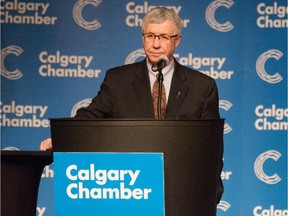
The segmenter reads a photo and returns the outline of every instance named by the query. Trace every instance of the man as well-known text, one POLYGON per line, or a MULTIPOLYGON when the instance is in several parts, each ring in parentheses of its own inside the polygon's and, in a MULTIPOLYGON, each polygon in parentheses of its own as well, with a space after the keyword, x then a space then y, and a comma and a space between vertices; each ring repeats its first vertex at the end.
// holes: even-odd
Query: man
MULTIPOLYGON (((108 70, 97 96, 92 101, 88 107, 79 109, 75 117, 78 118, 155 118, 152 98, 153 86, 156 79, 156 73, 152 71, 151 67, 156 64, 161 56, 166 56, 168 60, 167 66, 163 68, 162 72, 164 77, 165 109, 164 118, 171 119, 213 119, 220 118, 218 110, 218 94, 216 85, 213 79, 199 72, 183 66, 178 63, 173 56, 174 51, 178 46, 181 40, 181 34, 182 22, 180 18, 174 11, 161 7, 157 7, 149 12, 143 19, 142 30, 142 38, 146 59, 140 62, 115 68, 108 70)), ((51 138, 42 142, 40 146, 41 150, 51 149, 52 145, 51 138)), ((221 180, 218 191, 218 203, 223 192, 223 188, 221 180)))

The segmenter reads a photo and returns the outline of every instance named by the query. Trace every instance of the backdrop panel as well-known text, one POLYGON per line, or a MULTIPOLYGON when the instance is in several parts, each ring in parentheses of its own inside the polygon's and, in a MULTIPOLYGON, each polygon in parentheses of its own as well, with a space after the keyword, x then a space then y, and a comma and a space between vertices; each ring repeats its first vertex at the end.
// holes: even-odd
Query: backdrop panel
MULTIPOLYGON (((50 136, 48 118, 71 117, 79 107, 87 105, 97 93, 107 69, 116 66, 142 60, 144 56, 141 39, 141 22, 145 13, 158 5, 170 6, 182 17, 184 26, 181 44, 176 51, 175 58, 182 64, 200 71, 214 78, 219 88, 221 116, 226 119, 225 130, 225 144, 223 178, 225 190, 222 200, 218 207, 218 215, 244 216, 249 215, 287 215, 287 119, 288 115, 287 100, 287 0, 193 0, 189 1, 139 0, 130 1, 96 0, 72 0, 68 1, 50 0, 1 0, 1 148, 16 148, 20 150, 38 150, 40 141, 50 136)), ((38 215, 53 216, 53 180, 54 172, 52 164, 43 171, 37 210, 38 215)))

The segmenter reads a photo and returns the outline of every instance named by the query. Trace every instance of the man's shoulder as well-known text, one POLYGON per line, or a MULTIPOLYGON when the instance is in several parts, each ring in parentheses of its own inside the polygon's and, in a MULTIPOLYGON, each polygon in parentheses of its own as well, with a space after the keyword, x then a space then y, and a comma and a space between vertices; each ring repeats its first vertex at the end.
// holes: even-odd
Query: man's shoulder
POLYGON ((196 80, 201 80, 209 82, 214 81, 215 81, 214 79, 199 71, 192 68, 186 67, 188 66, 181 65, 181 64, 177 62, 176 70, 179 71, 181 71, 185 76, 187 78, 195 81, 196 80))
POLYGON ((107 73, 109 72, 110 73, 116 73, 122 71, 120 72, 125 71, 134 71, 144 66, 145 64, 145 62, 143 61, 139 61, 141 62, 137 62, 123 65, 114 67, 108 70, 107 73))

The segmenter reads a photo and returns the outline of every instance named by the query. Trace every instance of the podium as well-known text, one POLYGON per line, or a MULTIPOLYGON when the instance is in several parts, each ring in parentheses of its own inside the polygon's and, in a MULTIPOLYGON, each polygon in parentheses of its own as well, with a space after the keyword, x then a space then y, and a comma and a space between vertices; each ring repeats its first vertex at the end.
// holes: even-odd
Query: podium
POLYGON ((36 215, 36 210, 38 193, 38 189, 43 169, 45 166, 50 164, 53 160, 52 152, 28 151, 1 151, 1 216, 20 216, 27 215, 31 216, 36 215))
POLYGON ((223 129, 224 119, 212 120, 132 120, 102 120, 60 119, 50 119, 51 133, 53 141, 53 150, 57 152, 160 152, 164 154, 165 213, 165 216, 173 216, 177 215, 186 216, 203 215, 208 216, 212 216, 216 215, 217 200, 216 197, 220 171, 220 166, 222 158, 223 142, 223 129))

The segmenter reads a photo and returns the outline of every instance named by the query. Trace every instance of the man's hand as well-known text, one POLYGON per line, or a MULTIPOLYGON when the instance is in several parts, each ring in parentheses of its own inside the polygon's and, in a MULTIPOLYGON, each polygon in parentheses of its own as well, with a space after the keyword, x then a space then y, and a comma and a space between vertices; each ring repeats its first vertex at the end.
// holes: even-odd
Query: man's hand
POLYGON ((52 139, 50 138, 48 138, 46 139, 40 143, 40 150, 43 151, 52 150, 52 139))

